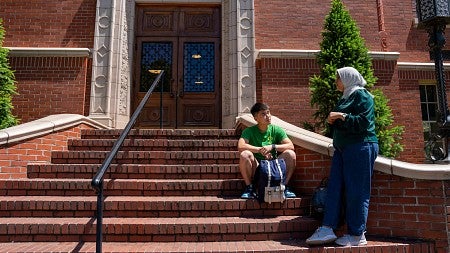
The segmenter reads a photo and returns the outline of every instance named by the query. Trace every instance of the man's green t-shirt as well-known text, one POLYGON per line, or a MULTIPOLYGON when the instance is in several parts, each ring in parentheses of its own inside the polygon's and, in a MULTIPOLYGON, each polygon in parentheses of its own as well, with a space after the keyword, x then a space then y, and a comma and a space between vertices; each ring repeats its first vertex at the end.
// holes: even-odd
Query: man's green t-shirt
MULTIPOLYGON (((280 144, 283 139, 288 138, 286 132, 280 127, 275 125, 269 124, 266 132, 261 132, 257 125, 252 126, 245 129, 244 130, 241 135, 241 138, 248 140, 248 144, 258 147, 274 144, 280 144)), ((257 160, 265 159, 263 155, 259 153, 254 153, 257 160)))

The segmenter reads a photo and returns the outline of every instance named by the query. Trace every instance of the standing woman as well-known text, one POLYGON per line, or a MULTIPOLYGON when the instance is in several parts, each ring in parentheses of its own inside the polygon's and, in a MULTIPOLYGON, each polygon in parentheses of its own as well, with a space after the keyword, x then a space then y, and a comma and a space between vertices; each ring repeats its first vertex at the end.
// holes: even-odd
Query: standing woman
POLYGON ((378 142, 375 132, 375 120, 373 95, 364 88, 366 81, 358 71, 351 67, 345 67, 337 70, 336 84, 337 88, 343 95, 327 119, 332 131, 334 151, 328 183, 327 195, 325 205, 323 224, 305 242, 311 245, 317 245, 334 242, 342 246, 354 246, 367 244, 365 233, 368 214, 372 178, 374 163, 379 151, 378 142), (338 239, 333 230, 337 229, 341 215, 342 205, 344 205, 347 228, 347 233, 338 239))

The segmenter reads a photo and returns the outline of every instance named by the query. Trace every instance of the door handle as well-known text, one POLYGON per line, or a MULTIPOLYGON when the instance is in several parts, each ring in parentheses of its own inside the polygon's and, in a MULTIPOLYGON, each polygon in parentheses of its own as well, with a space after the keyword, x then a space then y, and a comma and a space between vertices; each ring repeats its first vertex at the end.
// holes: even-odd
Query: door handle
POLYGON ((177 90, 177 95, 178 97, 182 97, 184 96, 183 85, 184 79, 182 78, 179 79, 179 84, 177 90), (181 90, 180 88, 181 86, 181 90))
POLYGON ((170 80, 170 87, 169 85, 170 91, 170 97, 173 97, 171 98, 175 97, 174 88, 173 89, 173 84, 175 80, 172 78, 170 80))

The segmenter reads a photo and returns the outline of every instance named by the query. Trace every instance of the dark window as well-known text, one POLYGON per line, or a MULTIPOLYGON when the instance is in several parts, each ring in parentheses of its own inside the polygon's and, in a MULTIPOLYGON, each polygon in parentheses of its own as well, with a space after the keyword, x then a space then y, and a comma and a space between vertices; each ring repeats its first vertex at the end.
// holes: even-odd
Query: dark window
POLYGON ((425 143, 424 144, 426 152, 426 159, 432 160, 431 156, 436 154, 432 154, 438 149, 441 150, 443 146, 442 138, 436 141, 436 137, 439 130, 439 128, 436 121, 437 117, 437 89, 436 85, 420 85, 420 99, 422 116, 422 120, 424 139, 425 143), (430 143, 435 143, 431 146, 430 143))

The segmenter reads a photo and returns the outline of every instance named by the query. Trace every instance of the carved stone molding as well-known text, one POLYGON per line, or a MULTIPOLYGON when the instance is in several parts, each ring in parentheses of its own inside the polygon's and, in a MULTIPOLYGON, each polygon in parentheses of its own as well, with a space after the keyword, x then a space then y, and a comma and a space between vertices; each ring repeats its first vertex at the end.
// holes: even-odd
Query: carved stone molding
POLYGON ((124 127, 130 116, 129 107, 130 101, 130 89, 132 50, 134 14, 134 0, 98 0, 97 5, 96 23, 94 40, 93 57, 90 113, 90 117, 110 127, 124 127))
MULTIPOLYGON (((98 121, 103 124, 111 127, 120 128, 124 127, 131 115, 130 108, 131 81, 133 73, 133 60, 135 28, 135 3, 160 3, 160 1, 148 0, 97 0, 96 26, 94 39, 91 93, 91 100, 89 117, 98 121)), ((256 100, 255 56, 254 39, 254 7, 253 0, 211 0, 210 3, 220 3, 222 10, 222 98, 222 128, 234 127, 235 119, 239 114, 247 112, 256 100)), ((196 29, 200 26, 204 27, 208 19, 192 16, 190 22, 192 29, 196 29)), ((193 0, 181 0, 177 3, 193 3, 193 0)))
POLYGON ((238 82, 240 89, 239 98, 239 109, 238 113, 240 114, 248 112, 256 100, 256 92, 255 63, 254 24, 253 26, 254 16, 254 2, 251 0, 238 0, 237 13, 240 14, 238 18, 238 27, 237 38, 239 55, 238 60, 238 82))
POLYGON ((111 37, 113 26, 113 1, 97 1, 97 9, 95 27, 93 55, 92 78, 90 105, 90 117, 108 126, 111 126, 111 119, 109 119, 108 104, 108 91, 110 87, 110 71, 109 64, 111 56, 111 37))

